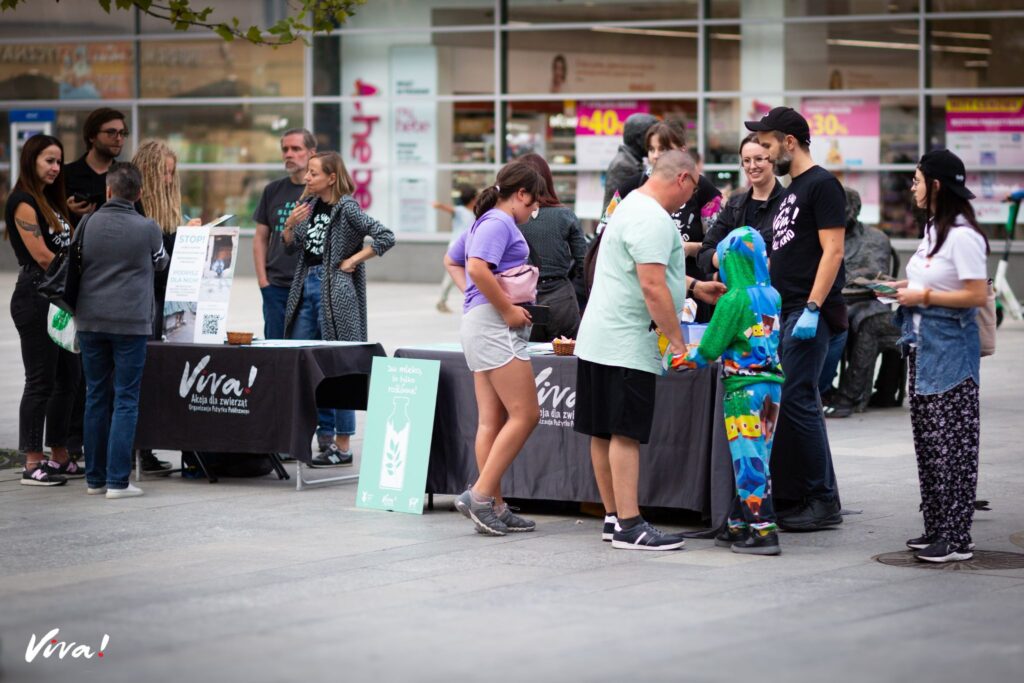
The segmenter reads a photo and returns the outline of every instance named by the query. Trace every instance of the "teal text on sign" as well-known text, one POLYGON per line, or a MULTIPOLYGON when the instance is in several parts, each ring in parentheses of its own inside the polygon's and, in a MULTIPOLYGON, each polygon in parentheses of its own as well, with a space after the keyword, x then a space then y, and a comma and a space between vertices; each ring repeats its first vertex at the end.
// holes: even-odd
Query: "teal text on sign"
POLYGON ((356 506, 416 514, 422 514, 434 419, 440 361, 378 357, 373 359, 364 441, 356 506))

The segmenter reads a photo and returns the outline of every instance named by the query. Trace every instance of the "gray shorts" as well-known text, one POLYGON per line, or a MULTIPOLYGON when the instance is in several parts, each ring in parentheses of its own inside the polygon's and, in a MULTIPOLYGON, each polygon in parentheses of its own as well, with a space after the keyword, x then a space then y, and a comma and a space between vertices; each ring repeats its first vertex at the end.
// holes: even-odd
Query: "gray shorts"
POLYGON ((515 329, 510 329, 498 311, 491 304, 480 304, 463 315, 460 328, 460 337, 464 353, 469 369, 474 372, 491 370, 504 366, 514 358, 529 361, 527 350, 527 342, 530 336, 531 326, 515 329))

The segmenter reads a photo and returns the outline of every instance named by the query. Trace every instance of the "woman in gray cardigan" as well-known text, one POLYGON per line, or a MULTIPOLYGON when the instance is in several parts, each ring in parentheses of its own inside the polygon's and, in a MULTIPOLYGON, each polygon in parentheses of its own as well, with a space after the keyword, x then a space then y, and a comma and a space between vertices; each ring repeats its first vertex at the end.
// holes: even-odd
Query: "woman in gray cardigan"
MULTIPOLYGON (((364 262, 389 250, 395 243, 394 234, 382 224, 364 213, 352 195, 355 186, 337 152, 324 152, 311 157, 305 178, 307 188, 286 221, 282 237, 289 254, 301 250, 287 300, 285 315, 286 337, 297 339, 321 339, 335 341, 367 341, 367 312, 364 262), (372 241, 368 246, 365 241, 369 235, 372 241)), ((353 464, 349 438, 355 431, 355 412, 346 410, 320 410, 317 433, 321 454, 311 460, 314 466, 343 466, 353 464)))

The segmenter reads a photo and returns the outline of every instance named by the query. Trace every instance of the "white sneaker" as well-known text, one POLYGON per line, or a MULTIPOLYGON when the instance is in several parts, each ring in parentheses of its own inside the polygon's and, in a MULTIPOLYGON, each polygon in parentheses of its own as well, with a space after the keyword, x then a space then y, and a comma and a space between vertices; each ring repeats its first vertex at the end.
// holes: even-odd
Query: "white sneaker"
POLYGON ((120 489, 107 489, 105 496, 108 499, 114 499, 134 497, 143 496, 143 490, 129 483, 126 488, 120 489))
POLYGON ((99 495, 103 494, 107 492, 107 488, 105 486, 101 487, 93 488, 88 486, 86 491, 87 495, 99 495))

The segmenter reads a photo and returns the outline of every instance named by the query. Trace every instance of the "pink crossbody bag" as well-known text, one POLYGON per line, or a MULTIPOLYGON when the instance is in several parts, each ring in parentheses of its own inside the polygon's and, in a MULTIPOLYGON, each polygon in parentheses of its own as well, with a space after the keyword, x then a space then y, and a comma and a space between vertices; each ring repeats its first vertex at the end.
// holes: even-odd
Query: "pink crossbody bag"
MULTIPOLYGON (((535 301, 537 296, 537 287, 539 279, 539 267, 528 264, 522 264, 494 274, 502 290, 513 304, 529 303, 535 301)), ((468 255, 469 245, 469 234, 467 240, 466 250, 468 255)), ((531 261, 533 255, 531 250, 531 261)), ((476 224, 471 229, 475 228, 476 224)))

